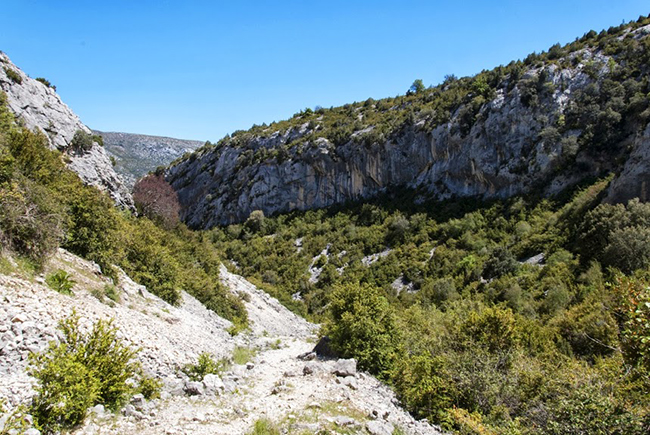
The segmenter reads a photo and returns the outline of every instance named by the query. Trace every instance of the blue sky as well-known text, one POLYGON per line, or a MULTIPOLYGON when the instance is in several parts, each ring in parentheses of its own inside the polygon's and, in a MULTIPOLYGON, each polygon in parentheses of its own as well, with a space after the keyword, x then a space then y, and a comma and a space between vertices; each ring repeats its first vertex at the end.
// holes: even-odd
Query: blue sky
POLYGON ((232 131, 287 118, 304 107, 335 106, 372 97, 376 99, 404 93, 416 77, 428 85, 439 83, 446 74, 470 75, 546 49, 556 42, 567 43, 591 29, 598 30, 650 13, 648 0, 480 1, 295 1, 127 1, 17 0, 3 3, 0 48, 9 55, 13 62, 32 77, 45 77, 55 84, 62 98, 90 128, 215 141, 232 131))

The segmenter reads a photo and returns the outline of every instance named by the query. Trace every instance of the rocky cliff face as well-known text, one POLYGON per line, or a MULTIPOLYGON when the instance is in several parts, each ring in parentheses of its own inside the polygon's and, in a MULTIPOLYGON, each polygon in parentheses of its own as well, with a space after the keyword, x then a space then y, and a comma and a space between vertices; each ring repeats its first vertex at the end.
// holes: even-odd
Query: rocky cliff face
POLYGON ((124 179, 126 183, 131 189, 138 179, 160 166, 166 166, 176 159, 199 148, 205 142, 190 140, 185 140, 165 137, 126 133, 93 131, 94 134, 102 136, 105 147, 109 154, 114 157, 116 162, 115 169, 124 179))
MULTIPOLYGON (((68 150, 75 133, 80 130, 90 135, 91 131, 67 105, 63 103, 53 88, 28 76, 11 62, 7 55, 0 51, 0 88, 7 96, 8 107, 29 129, 42 131, 48 139, 51 149, 68 150)), ((122 179, 115 171, 106 150, 95 142, 90 149, 83 153, 68 153, 68 165, 86 183, 107 192, 120 207, 133 208, 133 202, 129 191, 122 179)))
MULTIPOLYGON (((326 133, 324 115, 304 113, 294 118, 292 126, 284 129, 264 128, 234 136, 214 147, 207 147, 168 169, 167 178, 178 193, 182 208, 182 217, 191 227, 202 228, 242 221, 254 210, 262 210, 267 214, 322 207, 373 196, 393 186, 411 187, 423 193, 422 199, 444 199, 454 197, 503 198, 518 194, 536 192, 546 195, 554 194, 587 178, 620 171, 609 192, 612 199, 646 195, 641 179, 650 175, 650 144, 646 118, 629 116, 616 111, 606 144, 594 145, 602 126, 612 100, 606 92, 615 73, 627 61, 593 46, 568 52, 556 62, 533 62, 509 70, 489 92, 470 94, 452 110, 446 122, 434 122, 435 110, 410 110, 409 104, 435 97, 435 92, 452 92, 444 85, 429 91, 421 99, 405 97, 385 112, 410 111, 405 120, 391 126, 390 134, 372 136, 379 126, 364 122, 369 110, 380 111, 381 101, 352 105, 347 113, 355 122, 353 132, 342 141, 326 133), (597 103, 586 103, 593 93, 597 93, 597 103), (589 110, 603 111, 589 118, 589 110)), ((631 47, 646 40, 648 26, 625 31, 619 41, 629 38, 631 47)), ((470 89, 477 89, 480 78, 467 78, 470 89)))

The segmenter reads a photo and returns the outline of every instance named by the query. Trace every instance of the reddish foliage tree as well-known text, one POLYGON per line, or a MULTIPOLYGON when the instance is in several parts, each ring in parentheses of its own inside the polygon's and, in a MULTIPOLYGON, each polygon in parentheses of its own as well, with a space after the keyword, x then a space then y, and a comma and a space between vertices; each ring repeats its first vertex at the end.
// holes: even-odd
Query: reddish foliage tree
POLYGON ((133 198, 137 208, 140 213, 161 224, 167 228, 172 228, 179 223, 179 217, 180 207, 177 195, 169 183, 167 183, 161 174, 149 174, 136 182, 133 192, 133 198))

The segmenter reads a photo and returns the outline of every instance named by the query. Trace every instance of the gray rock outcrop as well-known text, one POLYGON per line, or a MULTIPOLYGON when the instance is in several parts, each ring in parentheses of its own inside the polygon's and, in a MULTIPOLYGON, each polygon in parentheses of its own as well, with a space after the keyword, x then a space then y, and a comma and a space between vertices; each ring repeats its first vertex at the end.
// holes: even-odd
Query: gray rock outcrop
MULTIPOLYGON (((79 118, 60 98, 53 88, 31 78, 12 63, 5 53, 0 52, 0 90, 6 94, 8 107, 29 129, 43 132, 48 141, 50 148, 67 151, 76 132, 80 130, 91 135, 91 130, 81 122, 79 118)), ((115 171, 106 150, 96 142, 90 149, 82 153, 66 152, 67 156, 68 167, 78 174, 83 182, 108 193, 118 206, 126 208, 133 208, 133 202, 129 191, 122 179, 115 171)))
MULTIPOLYGON (((330 128, 314 116, 296 117, 285 130, 268 127, 240 133, 175 164, 167 170, 166 177, 178 194, 183 220, 192 228, 204 228, 244 221, 253 210, 261 210, 266 214, 318 208, 371 197, 396 187, 412 188, 421 194, 421 200, 472 197, 484 199, 503 198, 532 192, 546 196, 555 194, 586 179, 623 171, 612 187, 612 198, 646 194, 640 180, 650 174, 649 134, 639 135, 646 127, 640 121, 621 129, 626 136, 603 148, 579 145, 577 138, 583 133, 580 126, 570 129, 561 127, 586 90, 599 87, 618 60, 597 48, 587 47, 571 53, 556 63, 523 65, 519 76, 505 76, 490 95, 475 108, 469 103, 460 104, 449 116, 449 121, 436 124, 430 112, 410 112, 411 120, 403 121, 398 116, 390 134, 369 135, 377 127, 370 120, 366 126, 361 106, 352 106, 347 116, 357 118, 362 126, 336 145, 323 132, 330 128), (527 102, 526 93, 536 88, 535 103, 527 102), (467 112, 472 112, 471 122, 467 121, 467 112), (633 158, 625 165, 630 151, 633 158)), ((647 28, 640 28, 625 36, 639 40, 647 37, 647 28)), ((388 110, 404 110, 397 104, 388 110)))

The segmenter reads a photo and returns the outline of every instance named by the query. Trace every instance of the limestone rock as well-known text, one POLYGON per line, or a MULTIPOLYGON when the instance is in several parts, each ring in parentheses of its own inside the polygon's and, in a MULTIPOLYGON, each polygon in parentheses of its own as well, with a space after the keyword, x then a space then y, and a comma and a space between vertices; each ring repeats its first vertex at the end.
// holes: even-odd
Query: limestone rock
POLYGON ((372 435, 391 435, 393 432, 393 427, 385 423, 378 420, 371 420, 366 423, 366 428, 368 432, 372 435))
MULTIPOLYGON (((0 88, 7 96, 7 103, 10 110, 23 121, 26 128, 43 132, 47 139, 51 149, 67 150, 77 130, 90 134, 91 130, 81 122, 79 118, 60 98, 53 88, 48 87, 42 83, 31 78, 12 63, 5 53, 0 52, 0 88), (21 80, 19 84, 8 77, 5 68, 12 70, 20 76, 21 80)), ((106 150, 96 142, 91 149, 83 153, 73 153, 67 152, 68 167, 78 174, 84 183, 95 187, 108 193, 118 206, 134 209, 133 202, 129 191, 122 179, 115 171, 106 150)))
MULTIPOLYGON (((624 170, 612 186, 612 200, 625 199, 625 195, 648 196, 645 181, 650 173, 650 132, 635 138, 635 131, 605 152, 575 145, 582 131, 557 128, 582 90, 603 78, 608 71, 607 63, 616 59, 595 48, 579 52, 584 61, 574 66, 545 65, 543 73, 539 66, 530 66, 522 72, 525 79, 543 79, 550 90, 539 95, 539 104, 529 105, 522 102, 524 83, 502 83, 489 100, 480 105, 470 126, 465 124, 463 115, 474 108, 464 105, 456 108, 447 121, 433 126, 426 114, 415 115, 414 123, 405 123, 388 137, 360 144, 358 140, 377 126, 367 124, 352 134, 345 143, 334 144, 322 135, 324 126, 297 125, 283 131, 270 129, 243 134, 212 148, 208 147, 168 168, 166 178, 179 195, 182 219, 192 228, 206 228, 243 221, 256 209, 268 215, 295 210, 314 209, 372 197, 393 188, 414 188, 421 192, 421 200, 467 197, 495 199, 533 192, 545 195, 553 195, 588 178, 624 170), (584 67, 589 61, 601 66, 596 76, 587 74, 584 67), (550 139, 541 133, 552 128, 559 137, 550 139), (629 163, 625 163, 630 142, 633 149, 629 163)), ((637 37, 648 38, 639 28, 637 37)))
POLYGON ((223 391, 225 387, 223 382, 219 376, 215 374, 207 374, 203 379, 202 383, 204 388, 205 394, 210 395, 216 395, 223 391))
POLYGON ((357 364, 355 359, 339 359, 335 364, 334 368, 332 372, 336 375, 342 377, 355 376, 357 371, 357 364))
POLYGON ((306 363, 303 368, 303 374, 305 375, 309 375, 316 374, 324 370, 320 363, 313 361, 309 361, 311 362, 306 363))
POLYGON ((110 156, 114 157, 116 161, 115 169, 123 178, 128 188, 132 189, 136 180, 147 174, 151 170, 160 166, 165 166, 184 154, 191 152, 205 144, 201 141, 176 139, 174 138, 116 132, 105 132, 93 130, 93 133, 102 136, 104 145, 110 156))

